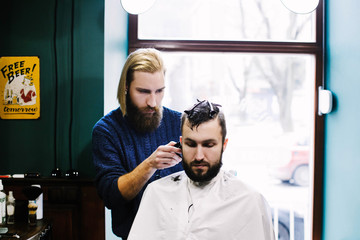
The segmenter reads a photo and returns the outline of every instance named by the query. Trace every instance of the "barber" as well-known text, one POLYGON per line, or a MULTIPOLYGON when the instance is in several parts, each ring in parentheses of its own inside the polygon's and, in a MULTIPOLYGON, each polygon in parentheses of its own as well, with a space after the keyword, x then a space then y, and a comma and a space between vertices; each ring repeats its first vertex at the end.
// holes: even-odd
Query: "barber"
POLYGON ((182 170, 181 159, 177 154, 182 151, 174 146, 180 135, 180 126, 181 114, 161 105, 165 89, 164 75, 166 70, 159 51, 154 49, 139 49, 129 55, 124 65, 119 82, 117 96, 120 106, 103 117, 94 125, 92 139, 93 157, 96 173, 95 183, 99 194, 107 208, 111 209, 112 219, 112 229, 115 235, 126 239, 135 216, 144 190, 149 183, 157 179, 175 172, 182 170))

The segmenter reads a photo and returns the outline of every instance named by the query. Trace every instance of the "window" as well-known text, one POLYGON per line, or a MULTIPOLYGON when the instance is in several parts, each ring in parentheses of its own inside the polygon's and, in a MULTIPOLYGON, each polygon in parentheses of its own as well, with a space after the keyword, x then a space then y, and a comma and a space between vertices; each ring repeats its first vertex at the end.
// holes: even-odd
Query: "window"
POLYGON ((144 14, 129 16, 129 51, 144 47, 155 47, 163 52, 167 68, 166 79, 166 92, 163 104, 181 112, 197 100, 207 99, 222 105, 227 120, 229 143, 224 155, 224 168, 234 171, 240 179, 258 189, 267 199, 273 210, 274 226, 279 239, 321 239, 322 218, 323 118, 317 114, 317 88, 322 85, 323 43, 323 8, 322 1, 315 12, 308 14, 293 14, 282 5, 280 0, 227 0, 157 0, 155 6, 144 14))
POLYGON ((258 0, 251 1, 245 0, 229 0, 225 1, 213 0, 199 0, 195 1, 191 0, 171 0, 167 1, 157 1, 155 6, 151 10, 139 15, 138 22, 138 38, 144 40, 160 40, 203 40, 207 41, 212 40, 217 41, 221 40, 228 41, 278 41, 315 42, 315 29, 312 24, 314 21, 315 14, 304 14, 300 15, 291 12, 286 9, 279 0, 270 0, 266 1, 258 0))

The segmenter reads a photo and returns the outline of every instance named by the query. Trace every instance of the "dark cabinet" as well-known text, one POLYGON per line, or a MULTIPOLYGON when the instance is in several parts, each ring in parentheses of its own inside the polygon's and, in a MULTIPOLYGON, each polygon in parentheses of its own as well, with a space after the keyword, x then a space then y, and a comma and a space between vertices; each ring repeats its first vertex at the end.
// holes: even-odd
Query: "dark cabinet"
POLYGON ((8 195, 8 191, 13 191, 16 201, 15 220, 18 222, 27 222, 27 200, 22 190, 25 186, 29 186, 35 184, 40 184, 43 191, 43 217, 52 224, 52 239, 56 240, 59 239, 75 240, 80 239, 93 240, 100 240, 105 239, 105 209, 102 201, 97 194, 96 189, 92 181, 88 179, 69 179, 47 178, 26 178, 22 179, 3 179, 3 183, 5 191, 8 195))

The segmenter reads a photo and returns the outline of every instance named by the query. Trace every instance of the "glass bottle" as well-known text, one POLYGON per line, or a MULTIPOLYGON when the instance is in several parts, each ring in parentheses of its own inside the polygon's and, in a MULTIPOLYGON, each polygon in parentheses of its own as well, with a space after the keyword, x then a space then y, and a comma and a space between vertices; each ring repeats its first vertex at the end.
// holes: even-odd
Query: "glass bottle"
POLYGON ((5 225, 6 223, 6 195, 4 191, 3 190, 3 186, 1 178, 0 181, 0 225, 5 225))
POLYGON ((28 204, 28 208, 29 212, 28 213, 28 221, 30 226, 35 226, 36 224, 36 215, 37 205, 35 200, 29 200, 28 204))
POLYGON ((14 224, 15 220, 14 216, 15 212, 15 199, 13 195, 13 191, 9 191, 9 193, 7 201, 7 224, 14 224))

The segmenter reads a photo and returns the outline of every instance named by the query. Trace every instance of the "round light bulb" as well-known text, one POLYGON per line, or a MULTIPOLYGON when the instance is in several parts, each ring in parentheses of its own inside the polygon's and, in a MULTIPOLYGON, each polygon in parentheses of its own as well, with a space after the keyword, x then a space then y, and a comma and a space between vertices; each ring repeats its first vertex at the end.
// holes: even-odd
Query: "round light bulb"
POLYGON ((281 1, 286 8, 295 13, 304 14, 310 13, 316 9, 319 3, 319 0, 281 0, 281 1))
POLYGON ((143 13, 150 9, 154 4, 156 0, 121 0, 122 7, 123 7, 125 11, 131 14, 138 14, 143 13))

